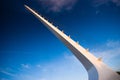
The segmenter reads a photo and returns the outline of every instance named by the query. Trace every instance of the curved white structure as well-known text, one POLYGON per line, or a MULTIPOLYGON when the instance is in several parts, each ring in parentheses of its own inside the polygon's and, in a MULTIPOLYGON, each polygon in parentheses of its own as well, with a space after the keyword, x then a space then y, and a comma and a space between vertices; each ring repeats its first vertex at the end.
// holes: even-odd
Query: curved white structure
POLYGON ((56 37, 60 39, 73 53, 79 60, 83 65, 87 71, 88 73, 89 80, 120 80, 120 76, 115 72, 106 66, 101 60, 97 58, 93 55, 87 50, 85 49, 76 42, 70 38, 70 37, 63 33, 63 31, 61 31, 56 27, 50 23, 37 13, 29 7, 25 5, 26 8, 41 21, 52 33, 56 35, 56 37))

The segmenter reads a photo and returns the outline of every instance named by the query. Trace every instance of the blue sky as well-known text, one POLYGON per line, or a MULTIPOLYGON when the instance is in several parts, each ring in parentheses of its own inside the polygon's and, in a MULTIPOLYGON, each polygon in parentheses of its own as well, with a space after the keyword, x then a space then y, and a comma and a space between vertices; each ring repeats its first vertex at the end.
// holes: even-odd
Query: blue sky
POLYGON ((116 71, 120 70, 120 58, 119 60, 120 54, 120 1, 118 0, 90 0, 92 1, 86 0, 26 0, 28 1, 22 0, 13 0, 9 1, 3 0, 5 1, 1 1, 0 25, 0 80, 74 80, 72 79, 81 80, 87 80, 88 78, 87 73, 82 65, 74 56, 64 45, 64 44, 57 39, 50 31, 46 29, 44 25, 39 21, 30 13, 24 8, 24 4, 28 5, 29 6, 42 15, 56 26, 61 30, 65 30, 64 31, 67 35, 71 35, 71 36, 75 41, 79 41, 79 42, 83 47, 88 48, 89 48, 90 52, 94 54, 97 58, 102 57, 103 62, 116 71))

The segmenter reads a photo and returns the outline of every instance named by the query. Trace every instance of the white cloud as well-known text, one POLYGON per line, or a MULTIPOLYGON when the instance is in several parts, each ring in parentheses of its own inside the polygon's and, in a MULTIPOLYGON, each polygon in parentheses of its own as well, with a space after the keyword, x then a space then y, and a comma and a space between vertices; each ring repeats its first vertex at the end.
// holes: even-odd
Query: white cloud
POLYGON ((43 3, 41 4, 49 10, 49 11, 58 12, 62 11, 63 10, 71 10, 77 1, 78 0, 38 0, 41 2, 39 3, 43 3))
POLYGON ((30 69, 30 65, 28 64, 21 64, 22 67, 28 69, 30 69))

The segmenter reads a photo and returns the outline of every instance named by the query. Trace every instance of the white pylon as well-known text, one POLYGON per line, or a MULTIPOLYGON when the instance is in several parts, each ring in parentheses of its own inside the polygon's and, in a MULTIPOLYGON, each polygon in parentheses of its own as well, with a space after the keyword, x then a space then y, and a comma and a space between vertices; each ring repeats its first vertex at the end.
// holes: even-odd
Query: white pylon
POLYGON ((68 36, 62 32, 57 28, 46 20, 41 16, 29 7, 25 5, 26 8, 41 21, 54 35, 55 33, 55 36, 61 40, 73 53, 79 60, 83 65, 88 73, 89 80, 120 80, 120 76, 114 71, 109 68, 100 60, 93 55, 88 51, 85 50, 87 49, 84 49, 81 45, 75 44, 77 43, 68 36))

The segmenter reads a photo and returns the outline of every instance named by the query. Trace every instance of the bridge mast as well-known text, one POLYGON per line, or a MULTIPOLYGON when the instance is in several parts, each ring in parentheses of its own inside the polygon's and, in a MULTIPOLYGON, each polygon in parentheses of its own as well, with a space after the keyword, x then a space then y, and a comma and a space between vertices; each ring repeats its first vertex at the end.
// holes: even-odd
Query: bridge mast
POLYGON ((63 31, 61 31, 56 27, 45 19, 40 15, 33 10, 29 7, 25 5, 26 9, 28 10, 42 22, 51 32, 65 44, 72 52, 78 59, 83 65, 88 73, 89 80, 120 80, 120 76, 115 72, 109 68, 100 60, 93 55, 87 50, 85 49, 80 45, 68 36, 66 34, 65 35, 63 31))

